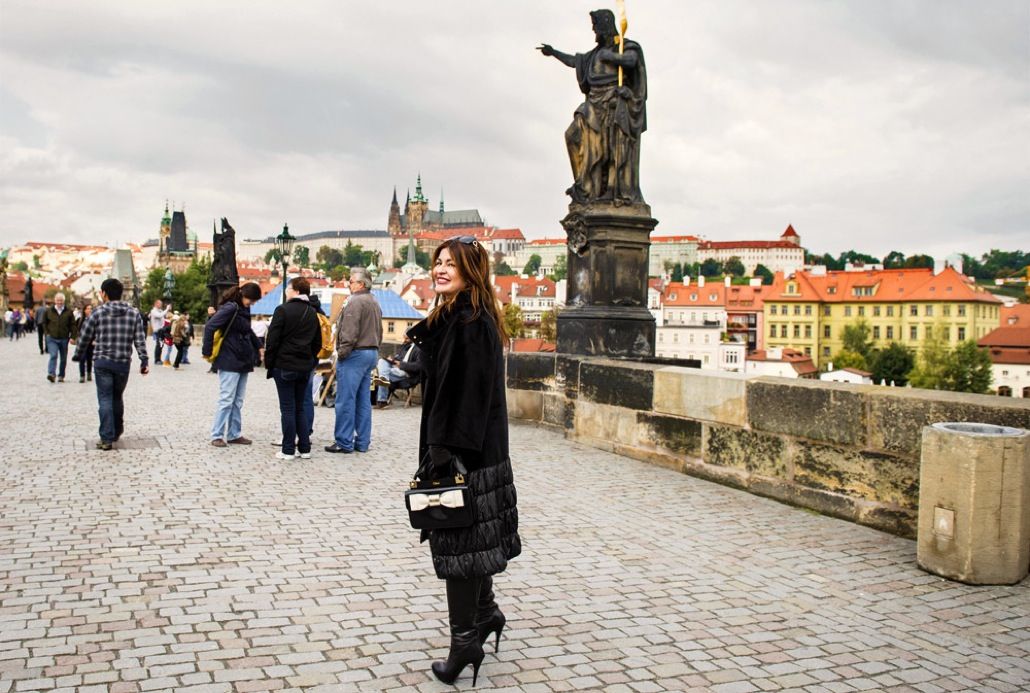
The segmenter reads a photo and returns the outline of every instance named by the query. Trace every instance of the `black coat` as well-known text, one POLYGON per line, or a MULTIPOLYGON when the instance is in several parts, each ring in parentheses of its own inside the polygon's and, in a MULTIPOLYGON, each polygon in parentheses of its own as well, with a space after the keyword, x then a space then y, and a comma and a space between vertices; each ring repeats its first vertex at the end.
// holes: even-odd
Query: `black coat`
POLYGON ((304 295, 292 299, 275 310, 266 336, 265 357, 265 365, 268 370, 268 377, 271 377, 272 369, 277 368, 285 370, 304 372, 312 370, 317 364, 317 356, 321 348, 321 329, 315 308, 310 304, 304 295))
POLYGON ((208 357, 213 349, 213 338, 215 330, 222 329, 225 336, 222 345, 213 365, 219 371, 247 373, 252 371, 257 363, 260 345, 251 327, 251 317, 249 308, 227 300, 205 324, 202 347, 202 355, 208 357))
POLYGON ((508 428, 502 345, 498 332, 490 317, 484 313, 474 317, 467 294, 461 294, 449 314, 442 315, 431 325, 425 320, 412 327, 408 334, 422 351, 423 381, 423 405, 420 435, 419 458, 424 460, 430 445, 446 447, 452 454, 460 456, 469 472, 467 479, 476 503, 476 522, 468 528, 432 531, 429 536, 435 571, 439 578, 466 579, 496 574, 505 570, 508 561, 522 553, 518 530, 517 499, 508 451, 508 428))

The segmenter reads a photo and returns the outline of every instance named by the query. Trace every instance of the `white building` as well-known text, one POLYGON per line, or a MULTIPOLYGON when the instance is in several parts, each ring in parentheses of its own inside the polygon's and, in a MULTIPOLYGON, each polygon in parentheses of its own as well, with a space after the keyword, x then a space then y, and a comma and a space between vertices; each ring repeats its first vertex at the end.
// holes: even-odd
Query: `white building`
POLYGON ((506 260, 511 268, 520 273, 529 261, 530 257, 535 254, 541 257, 541 272, 546 275, 553 273, 555 263, 559 257, 566 257, 568 250, 566 238, 551 238, 547 239, 538 239, 529 241, 506 260))
POLYGON ((820 373, 819 379, 823 381, 836 382, 841 382, 855 384, 863 384, 868 385, 872 383, 871 373, 863 370, 851 368, 842 368, 820 373))
POLYGON ((792 378, 817 378, 818 370, 810 357, 797 350, 786 348, 770 348, 763 350, 758 350, 747 356, 745 368, 745 373, 750 376, 772 376, 792 378))
POLYGON ((800 238, 790 224, 777 241, 701 241, 698 247, 698 262, 702 262, 711 258, 723 263, 735 257, 739 259, 744 266, 746 274, 752 275, 756 267, 761 264, 774 273, 778 271, 783 272, 786 277, 804 267, 804 250, 800 245, 800 238))
MULTIPOLYGON (((700 361, 702 369, 718 369, 730 371, 743 371, 747 344, 727 341, 727 314, 725 308, 725 284, 707 284, 701 276, 695 285, 688 281, 668 283, 660 295, 660 307, 656 309, 649 305, 656 317, 656 357, 686 359, 700 361)), ((649 295, 657 287, 649 285, 649 295)))
POLYGON ((688 235, 678 235, 676 236, 652 236, 650 242, 648 275, 652 277, 662 276, 665 272, 666 263, 672 264, 681 263, 685 265, 694 263, 698 261, 698 246, 701 241, 699 237, 688 235))
POLYGON ((1002 396, 1030 398, 1030 326, 1016 326, 1019 322, 1013 322, 994 329, 976 342, 981 347, 986 348, 992 363, 992 392, 1002 396))

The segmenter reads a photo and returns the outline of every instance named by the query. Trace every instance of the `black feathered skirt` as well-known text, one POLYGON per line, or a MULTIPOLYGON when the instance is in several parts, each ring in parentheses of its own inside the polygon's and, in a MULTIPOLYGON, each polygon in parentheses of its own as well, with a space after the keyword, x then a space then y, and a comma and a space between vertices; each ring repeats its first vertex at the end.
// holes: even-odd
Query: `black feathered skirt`
POLYGON ((517 498, 510 458, 498 464, 468 472, 467 481, 476 504, 476 521, 467 528, 432 530, 428 537, 435 571, 439 579, 468 579, 493 575, 505 571, 508 561, 521 554, 521 544, 518 529, 517 498))

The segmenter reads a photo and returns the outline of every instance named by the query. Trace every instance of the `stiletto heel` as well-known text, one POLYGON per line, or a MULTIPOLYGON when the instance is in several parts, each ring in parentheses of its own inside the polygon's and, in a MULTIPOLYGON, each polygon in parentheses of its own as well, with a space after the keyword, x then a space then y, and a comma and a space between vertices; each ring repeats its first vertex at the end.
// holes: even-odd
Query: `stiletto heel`
POLYGON ((496 632, 495 649, 495 654, 499 652, 499 644, 501 637, 503 626, 498 628, 496 632))
POLYGON ((473 675, 472 686, 475 687, 477 682, 478 674, 482 661, 481 659, 473 664, 473 675))

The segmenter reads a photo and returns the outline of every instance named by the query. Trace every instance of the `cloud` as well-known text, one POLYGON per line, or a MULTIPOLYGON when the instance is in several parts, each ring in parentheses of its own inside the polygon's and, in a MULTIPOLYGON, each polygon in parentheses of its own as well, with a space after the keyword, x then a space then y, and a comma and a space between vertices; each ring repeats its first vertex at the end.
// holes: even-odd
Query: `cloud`
MULTIPOLYGON (((41 238, 74 241, 138 241, 155 236, 166 197, 185 204, 192 227, 205 230, 208 219, 227 215, 243 236, 270 236, 287 220, 296 233, 333 228, 384 228, 393 185, 402 197, 419 172, 434 208, 442 189, 449 209, 476 207, 492 224, 521 227, 529 236, 560 235, 570 174, 562 134, 580 98, 572 71, 532 50, 542 40, 569 52, 591 48, 587 2, 486 3, 468 0, 379 4, 318 1, 289 6, 274 2, 86 3, 5 1, 0 32, 0 245, 41 238)), ((712 238, 773 238, 792 222, 813 251, 983 252, 990 247, 1030 248, 1030 158, 1026 157, 1030 122, 1026 3, 833 3, 787 0, 765 3, 651 0, 629 3, 630 34, 644 45, 649 74, 649 130, 644 136, 641 181, 662 233, 693 233, 712 238)))

